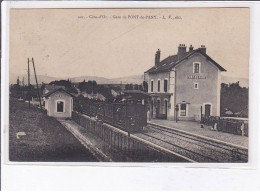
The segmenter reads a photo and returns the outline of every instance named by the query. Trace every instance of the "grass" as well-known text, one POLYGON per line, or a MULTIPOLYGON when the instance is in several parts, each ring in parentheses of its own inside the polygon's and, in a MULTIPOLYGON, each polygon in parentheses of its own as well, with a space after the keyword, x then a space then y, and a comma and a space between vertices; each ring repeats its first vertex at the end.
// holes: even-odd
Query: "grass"
POLYGON ((23 102, 19 102, 18 100, 10 98, 10 112, 9 119, 10 117, 9 134, 9 157, 10 161, 24 161, 31 162, 35 161, 50 162, 81 162, 85 161, 88 162, 97 161, 89 151, 69 132, 54 118, 47 116, 46 111, 41 110, 35 107, 28 108, 28 104, 23 102), (16 136, 17 132, 26 132, 26 136, 21 136, 18 140, 16 136))

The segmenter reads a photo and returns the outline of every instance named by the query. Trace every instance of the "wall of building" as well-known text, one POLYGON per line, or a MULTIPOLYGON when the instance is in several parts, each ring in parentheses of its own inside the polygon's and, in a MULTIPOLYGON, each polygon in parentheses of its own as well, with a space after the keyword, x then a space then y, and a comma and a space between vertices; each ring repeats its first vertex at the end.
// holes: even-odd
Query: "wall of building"
MULTIPOLYGON (((165 79, 169 80, 169 76, 170 75, 169 72, 161 72, 159 73, 154 74, 152 73, 149 74, 148 83, 148 93, 164 93, 164 81, 165 79), (153 88, 153 92, 151 92, 151 83, 152 79, 154 81, 153 88), (158 92, 158 79, 160 79, 160 92, 158 92)), ((169 86, 169 81, 168 82, 168 92, 170 92, 169 89, 170 89, 169 86)))
POLYGON ((174 83, 174 75, 172 78, 172 73, 168 72, 160 72, 155 74, 151 73, 147 76, 148 86, 148 93, 154 93, 158 94, 158 96, 154 97, 152 97, 153 102, 154 105, 152 118, 155 118, 156 116, 156 110, 157 100, 160 100, 160 105, 159 110, 160 114, 165 114, 167 109, 167 118, 168 120, 170 116, 171 118, 172 113, 171 109, 172 109, 171 102, 173 98, 173 95, 165 95, 165 93, 169 93, 173 94, 174 92, 174 85, 171 84, 174 83), (164 91, 164 82, 165 78, 167 81, 168 79, 167 92, 164 91), (160 93, 158 90, 158 81, 160 78, 160 93), (151 90, 151 82, 153 79, 153 92, 151 90), (165 107, 165 101, 167 101, 167 107, 165 107))
POLYGON ((169 104, 170 104, 168 111, 167 119, 170 120, 175 120, 175 71, 170 71, 170 83, 169 81, 170 87, 169 85, 170 89, 170 92, 173 93, 173 94, 169 100, 169 104))
POLYGON ((48 103, 47 106, 47 112, 48 116, 56 117, 61 118, 71 117, 72 107, 72 97, 66 93, 61 91, 58 91, 53 94, 49 96, 46 103, 48 103), (57 112, 57 101, 60 101, 64 101, 65 105, 64 104, 65 110, 65 112, 57 112))
POLYGON ((188 103, 188 117, 179 119, 190 119, 199 118, 201 111, 201 106, 203 106, 203 114, 204 112, 204 104, 211 104, 211 115, 218 116, 219 112, 218 110, 220 106, 218 98, 218 95, 220 95, 220 87, 218 86, 219 82, 219 78, 220 74, 218 68, 210 62, 202 55, 197 53, 193 56, 187 60, 180 64, 175 67, 176 72, 176 104, 181 103, 184 101, 188 103), (200 73, 193 73, 193 62, 200 62, 200 73), (196 79, 192 79, 188 76, 201 76, 202 79, 194 78, 196 79), (198 83, 198 89, 194 89, 194 83, 198 83))

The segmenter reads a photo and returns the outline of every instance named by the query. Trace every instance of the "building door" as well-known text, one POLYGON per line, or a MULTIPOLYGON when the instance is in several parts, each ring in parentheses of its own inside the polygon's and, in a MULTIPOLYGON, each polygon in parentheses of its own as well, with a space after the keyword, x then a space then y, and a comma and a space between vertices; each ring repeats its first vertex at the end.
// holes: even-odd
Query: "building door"
POLYGON ((210 116, 211 110, 211 105, 210 104, 206 104, 205 107, 205 114, 206 118, 208 116, 210 116))
POLYGON ((159 117, 160 109, 160 100, 157 100, 156 114, 157 119, 159 117))
POLYGON ((154 107, 153 98, 151 101, 151 114, 153 117, 153 111, 154 107))
POLYGON ((169 101, 165 100, 165 119, 167 119, 167 112, 168 106, 168 102, 169 101))

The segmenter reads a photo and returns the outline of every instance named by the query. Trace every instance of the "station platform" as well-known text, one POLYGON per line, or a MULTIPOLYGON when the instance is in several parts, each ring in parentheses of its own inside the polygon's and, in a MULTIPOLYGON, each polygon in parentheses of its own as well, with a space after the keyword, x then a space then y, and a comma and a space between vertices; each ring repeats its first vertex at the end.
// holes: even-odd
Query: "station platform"
POLYGON ((204 125, 203 124, 204 128, 201 128, 201 124, 199 122, 191 121, 178 121, 177 123, 174 121, 158 119, 152 119, 152 120, 148 122, 170 128, 174 128, 185 131, 191 133, 203 136, 212 138, 218 140, 233 144, 247 148, 248 148, 248 137, 227 133, 216 131, 211 130, 211 126, 204 125))

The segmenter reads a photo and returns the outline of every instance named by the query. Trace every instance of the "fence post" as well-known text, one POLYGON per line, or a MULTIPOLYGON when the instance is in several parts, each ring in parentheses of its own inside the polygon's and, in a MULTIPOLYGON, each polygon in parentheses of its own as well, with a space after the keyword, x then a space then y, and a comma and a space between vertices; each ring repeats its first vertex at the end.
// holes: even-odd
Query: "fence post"
POLYGON ((115 134, 115 147, 118 148, 118 135, 116 131, 115 134))
POLYGON ((118 147, 119 150, 120 148, 120 135, 121 134, 117 133, 118 144, 117 148, 118 147))
POLYGON ((117 139, 118 145, 117 143, 117 148, 120 149, 120 133, 117 133, 117 139))
POLYGON ((240 135, 245 136, 245 126, 244 122, 243 122, 240 127, 241 132, 242 134, 240 135))
POLYGON ((102 134, 102 138, 104 142, 105 140, 105 132, 103 127, 99 124, 102 134))
POLYGON ((110 143, 109 143, 111 147, 112 137, 112 130, 110 130, 110 143))
POLYGON ((132 145, 132 158, 136 157, 135 156, 135 140, 131 141, 133 142, 132 145))
POLYGON ((127 138, 128 137, 124 136, 124 151, 123 152, 125 156, 127 153, 127 138))
POLYGON ((127 136, 127 153, 129 156, 129 138, 131 137, 127 136))
POLYGON ((105 142, 107 142, 107 131, 102 125, 103 130, 104 128, 105 136, 105 142))
POLYGON ((123 142, 123 137, 121 133, 120 136, 120 148, 122 152, 123 150, 123 144, 122 146, 123 142))
POLYGON ((104 131, 102 127, 101 129, 101 127, 98 123, 98 127, 101 133, 101 138, 104 142, 104 131))

